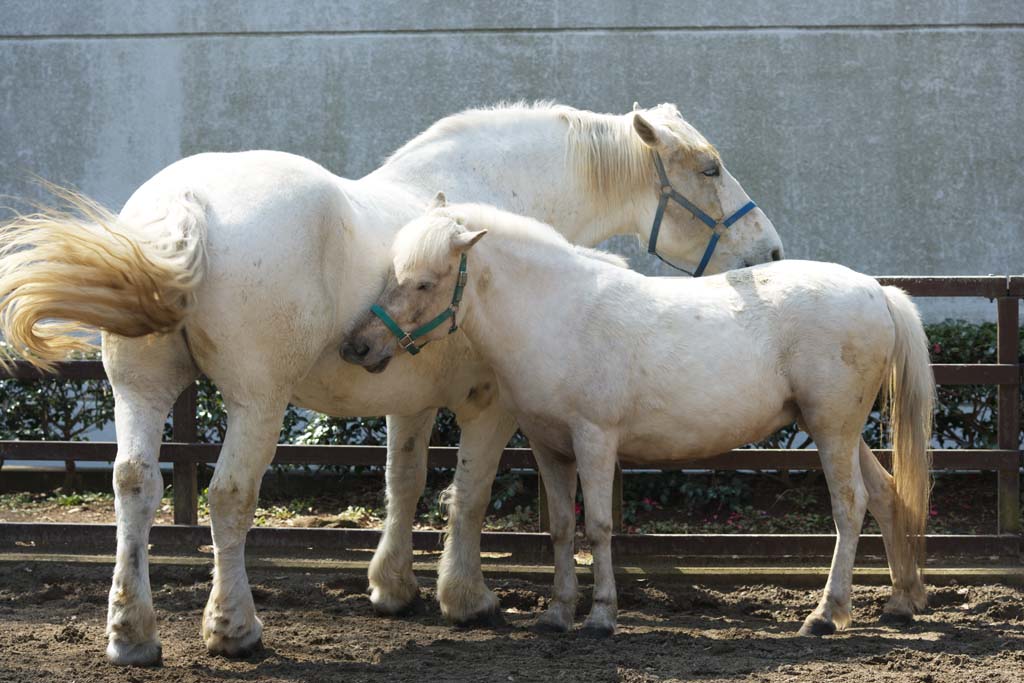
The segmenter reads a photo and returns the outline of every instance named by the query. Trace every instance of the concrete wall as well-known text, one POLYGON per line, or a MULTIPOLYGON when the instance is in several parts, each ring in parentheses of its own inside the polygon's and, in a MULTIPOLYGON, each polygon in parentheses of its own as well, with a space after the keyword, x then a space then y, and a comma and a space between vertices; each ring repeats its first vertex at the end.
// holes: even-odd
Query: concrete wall
MULTIPOLYGON (((635 99, 646 105, 670 100, 720 148, 729 167, 776 223, 791 257, 835 260, 872 274, 972 274, 1024 272, 1024 7, 1017 1, 931 0, 841 2, 756 0, 707 2, 632 1, 404 2, 399 0, 167 2, 114 0, 0 1, 0 192, 26 194, 25 170, 74 186, 116 207, 145 179, 179 157, 201 151, 276 148, 311 157, 339 174, 356 177, 374 168, 387 153, 440 117, 463 108, 509 99, 550 99, 599 111, 626 112, 635 99)), ((990 317, 991 307, 981 302, 932 302, 928 316, 990 317)), ((636 253, 635 241, 616 242, 647 273, 660 267, 636 253)))

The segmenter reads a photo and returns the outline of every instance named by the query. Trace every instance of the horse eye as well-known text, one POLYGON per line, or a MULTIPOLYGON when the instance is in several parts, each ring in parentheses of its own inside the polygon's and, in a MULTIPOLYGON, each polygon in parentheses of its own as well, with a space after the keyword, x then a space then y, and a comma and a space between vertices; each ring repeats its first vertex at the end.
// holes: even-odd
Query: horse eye
POLYGON ((429 282, 421 282, 417 287, 417 291, 428 291, 433 288, 433 283, 429 282))
POLYGON ((716 177, 720 176, 720 170, 718 166, 715 166, 702 171, 703 175, 707 177, 716 177))

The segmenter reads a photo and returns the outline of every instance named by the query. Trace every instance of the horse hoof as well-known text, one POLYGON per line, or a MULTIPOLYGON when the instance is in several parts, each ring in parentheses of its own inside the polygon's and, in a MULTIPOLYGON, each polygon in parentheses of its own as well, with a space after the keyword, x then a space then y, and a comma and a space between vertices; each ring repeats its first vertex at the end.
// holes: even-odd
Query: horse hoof
POLYGON ((799 631, 797 635, 807 637, 820 637, 834 634, 837 628, 833 622, 822 617, 815 616, 807 619, 799 631))
POLYGON ((373 604, 375 613, 379 616, 400 618, 407 617, 422 616, 426 614, 428 610, 425 602, 418 591, 409 602, 403 605, 392 607, 385 604, 373 604))
POLYGON ((903 612, 883 612, 880 618, 880 623, 888 626, 897 627, 906 627, 912 625, 914 622, 914 616, 911 614, 903 612))
POLYGON ((605 639, 614 635, 615 630, 611 627, 586 624, 579 630, 580 637, 595 639, 605 639))
POLYGON ((106 656, 111 663, 118 666, 155 667, 162 666, 162 645, 158 642, 131 644, 111 641, 106 650, 106 656))
POLYGON ((263 647, 261 637, 253 642, 247 644, 221 640, 215 648, 208 648, 209 654, 224 657, 228 659, 246 659, 261 651, 263 647))
POLYGON ((499 607, 497 610, 480 613, 462 621, 456 621, 452 623, 457 627, 462 628, 499 628, 508 625, 505 618, 499 607))

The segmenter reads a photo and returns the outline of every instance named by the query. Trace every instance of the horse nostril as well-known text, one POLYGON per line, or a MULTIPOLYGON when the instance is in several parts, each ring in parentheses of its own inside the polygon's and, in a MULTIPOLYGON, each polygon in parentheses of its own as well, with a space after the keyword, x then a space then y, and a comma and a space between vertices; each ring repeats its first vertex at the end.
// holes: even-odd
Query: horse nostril
POLYGON ((783 259, 782 252, 780 248, 776 248, 771 251, 771 261, 779 261, 783 259))
POLYGON ((347 342, 342 346, 342 353, 344 357, 358 359, 363 359, 369 351, 369 347, 368 344, 361 342, 357 343, 347 342))

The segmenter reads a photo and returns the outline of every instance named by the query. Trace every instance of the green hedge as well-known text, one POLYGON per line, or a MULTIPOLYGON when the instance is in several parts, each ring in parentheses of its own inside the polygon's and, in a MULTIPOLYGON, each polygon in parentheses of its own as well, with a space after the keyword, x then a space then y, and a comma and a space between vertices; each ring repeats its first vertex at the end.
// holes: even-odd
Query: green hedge
MULTIPOLYGON (((47 380, 37 381, 1 380, 0 385, 0 439, 80 440, 109 423, 113 415, 113 397, 107 382, 94 380, 47 380)), ((935 420, 935 444, 946 447, 991 448, 996 446, 996 386, 969 386, 939 387, 939 404, 935 420)), ((385 443, 385 420, 381 417, 359 418, 332 418, 289 406, 281 433, 281 442, 308 444, 344 444, 381 445, 385 443)), ((927 327, 934 363, 995 363, 996 328, 994 324, 973 324, 962 321, 948 321, 927 327)), ((208 380, 200 380, 198 402, 199 441, 222 442, 226 429, 226 415, 220 394, 208 380)), ((810 439, 793 425, 756 445, 774 448, 802 448, 812 446, 810 439)), ((431 443, 435 445, 458 445, 459 428, 450 411, 440 411, 431 443)), ((882 426, 876 410, 865 427, 865 438, 870 445, 882 445, 882 426)), ((525 440, 517 433, 512 445, 525 445, 525 440)), ((170 439, 171 425, 168 419, 164 436, 170 439)))

